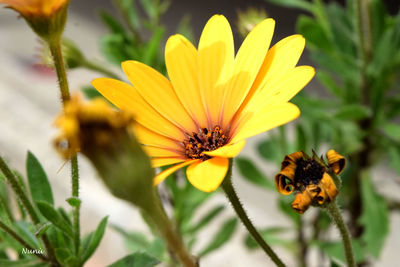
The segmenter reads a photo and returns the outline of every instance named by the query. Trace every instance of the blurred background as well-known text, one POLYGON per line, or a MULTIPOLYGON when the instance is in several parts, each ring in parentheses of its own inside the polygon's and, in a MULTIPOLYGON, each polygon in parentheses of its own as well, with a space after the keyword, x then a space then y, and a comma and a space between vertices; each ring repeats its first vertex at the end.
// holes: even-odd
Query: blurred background
MULTIPOLYGON (((51 70, 40 65, 41 43, 22 19, 18 19, 15 12, 1 7, 0 17, 0 153, 6 157, 10 165, 24 173, 27 149, 32 151, 42 163, 49 177, 55 197, 56 205, 67 207, 65 200, 70 196, 69 168, 53 149, 51 141, 56 133, 53 123, 56 114, 60 111, 59 92, 56 86, 56 76, 51 70)), ((301 11, 297 9, 288 9, 262 1, 216 0, 192 1, 172 0, 169 8, 161 20, 166 26, 166 37, 176 32, 184 15, 190 18, 189 24, 193 30, 196 45, 202 29, 208 19, 214 14, 224 14, 230 21, 238 48, 241 40, 237 27, 238 12, 244 11, 249 7, 265 10, 268 15, 276 20, 276 28, 272 44, 287 36, 295 33, 295 22, 301 11)), ((150 233, 137 211, 126 203, 113 197, 96 176, 92 168, 85 158, 80 158, 82 213, 82 231, 87 232, 93 230, 102 217, 109 215, 110 224, 141 231, 146 234, 150 233)), ((103 0, 72 1, 69 10, 69 18, 65 32, 65 36, 75 41, 87 58, 91 58, 122 76, 121 70, 116 66, 109 63, 101 56, 99 38, 108 32, 99 16, 99 10, 106 10, 115 15, 119 14, 111 1, 103 0)), ((288 218, 278 211, 277 204, 278 193, 269 193, 245 181, 236 171, 233 181, 251 218, 257 227, 281 226, 290 225, 288 218)), ((216 253, 211 254, 201 260, 201 266, 269 266, 268 261, 261 250, 249 251, 243 244, 245 229, 239 224, 231 242, 216 253)), ((120 234, 109 227, 95 255, 89 261, 86 266, 104 266, 129 253, 120 234)), ((373 262, 372 266, 395 266, 398 261, 398 249, 400 245, 400 214, 396 212, 390 215, 390 234, 387 239, 379 261, 373 262)), ((377 190, 398 200, 400 186, 394 182, 397 175, 383 164, 376 167, 373 172, 375 179, 380 186, 377 190)), ((255 153, 255 146, 265 135, 250 139, 241 155, 249 157, 271 178, 278 170, 278 165, 265 163, 255 153)), ((102 75, 83 69, 69 70, 70 89, 77 92, 83 86, 88 85, 91 80, 102 75)), ((194 250, 199 249, 219 228, 224 219, 233 215, 233 210, 226 208, 223 216, 214 222, 206 231, 202 232, 194 250)), ((218 193, 202 207, 197 216, 201 216, 211 206, 217 204, 227 204, 223 194, 218 193)), ((290 267, 298 264, 286 249, 276 245, 277 252, 290 267)), ((324 95, 318 82, 314 79, 304 90, 317 94, 324 95)), ((325 266, 318 259, 318 255, 314 250, 309 255, 310 266, 325 266)), ((399 7, 399 1, 385 1, 391 14, 397 14, 399 7)), ((312 65, 306 51, 300 61, 300 65, 312 65)), ((288 135, 292 135, 290 126, 288 135)))

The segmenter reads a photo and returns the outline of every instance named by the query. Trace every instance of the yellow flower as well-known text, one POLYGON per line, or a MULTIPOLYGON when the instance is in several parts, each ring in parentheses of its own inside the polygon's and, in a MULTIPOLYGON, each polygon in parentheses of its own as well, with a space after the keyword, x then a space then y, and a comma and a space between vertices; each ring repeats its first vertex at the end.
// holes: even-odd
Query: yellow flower
POLYGON ((176 164, 155 177, 156 185, 178 169, 187 166, 187 177, 191 184, 202 191, 209 192, 217 189, 227 173, 230 158, 235 157, 245 145, 245 139, 286 123, 298 117, 300 112, 296 105, 287 102, 311 80, 315 73, 314 69, 309 66, 295 67, 306 43, 301 35, 288 36, 269 49, 275 23, 273 19, 263 20, 249 33, 235 56, 232 32, 229 23, 223 15, 215 15, 207 23, 201 35, 197 50, 184 36, 174 35, 168 39, 165 50, 165 57, 169 80, 152 68, 137 61, 126 61, 122 63, 122 68, 132 85, 109 78, 101 78, 93 80, 92 85, 118 108, 130 110, 135 113, 135 119, 139 124, 135 131, 136 135, 152 159, 153 167, 176 164))
POLYGON ((303 152, 295 152, 289 155, 285 156, 281 166, 281 171, 275 176, 275 181, 277 189, 281 194, 288 195, 296 191, 297 191, 296 197, 292 204, 293 209, 301 214, 305 212, 311 204, 320 205, 333 201, 339 192, 335 183, 329 173, 339 174, 342 172, 345 165, 345 158, 333 150, 329 150, 326 155, 328 162, 327 166, 320 158, 319 160, 314 152, 313 159, 303 152))
POLYGON ((18 12, 28 23, 37 34, 43 38, 46 39, 50 38, 54 35, 59 35, 63 31, 66 19, 67 8, 66 8, 70 0, 0 0, 0 4, 4 4, 8 7, 18 12))

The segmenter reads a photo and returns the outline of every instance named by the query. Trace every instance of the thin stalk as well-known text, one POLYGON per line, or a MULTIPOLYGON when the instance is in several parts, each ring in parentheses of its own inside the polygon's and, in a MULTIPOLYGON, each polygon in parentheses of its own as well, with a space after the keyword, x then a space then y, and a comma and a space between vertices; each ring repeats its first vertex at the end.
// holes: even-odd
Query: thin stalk
POLYGON ((297 240, 299 247, 299 266, 302 267, 306 267, 307 265, 307 260, 306 262, 308 251, 307 242, 306 242, 304 234, 304 226, 303 217, 300 217, 299 223, 297 231, 297 240))
MULTIPOLYGON (((12 229, 5 224, 5 223, 0 220, 0 229, 1 229, 8 234, 14 239, 18 242, 25 248, 29 250, 35 250, 35 248, 34 248, 27 243, 21 236, 12 229)), ((47 260, 49 259, 42 254, 38 253, 33 253, 33 255, 34 255, 41 259, 45 261, 49 261, 47 260)))
MULTIPOLYGON (((20 183, 19 183, 17 178, 12 172, 2 157, 0 155, 0 169, 6 178, 7 182, 11 185, 11 187, 26 210, 34 224, 37 225, 40 223, 39 217, 29 199, 25 191, 20 183)), ((46 234, 44 233, 41 237, 48 255, 50 261, 52 262, 53 266, 59 266, 55 256, 54 251, 48 239, 46 234)))
POLYGON ((330 216, 337 226, 339 230, 341 235, 344 248, 345 255, 348 266, 349 267, 354 267, 356 266, 354 256, 353 249, 349 232, 344 222, 343 218, 337 205, 336 202, 331 202, 331 203, 327 205, 327 211, 330 216))
MULTIPOLYGON (((72 188, 72 196, 76 198, 79 198, 79 172, 77 155, 76 155, 71 158, 71 166, 72 188)), ((74 207, 73 214, 74 239, 75 253, 78 256, 80 252, 79 250, 80 246, 80 205, 76 206, 78 207, 74 207)))
POLYGON ((83 60, 82 65, 82 67, 84 67, 88 69, 93 71, 98 72, 112 78, 116 79, 120 79, 120 77, 118 75, 111 71, 91 61, 87 60, 83 60))
POLYGON ((12 213, 10 209, 6 204, 3 199, 3 198, 0 197, 0 209, 3 209, 4 210, 7 217, 7 220, 11 223, 15 221, 12 213))
MULTIPOLYGON (((70 101, 70 95, 68 83, 65 66, 62 53, 61 46, 59 37, 48 41, 48 43, 53 59, 58 79, 62 102, 64 106, 69 99, 70 101)), ((77 256, 79 256, 80 240, 80 204, 74 208, 73 217, 74 238, 75 252, 77 256)), ((72 196, 78 198, 79 196, 79 175, 77 155, 71 158, 71 169, 72 191, 72 196)))
POLYGON ((284 125, 280 127, 279 126, 280 138, 280 143, 281 149, 283 154, 286 154, 288 150, 286 139, 286 129, 284 125))
POLYGON ((159 201, 159 197, 156 190, 155 188, 151 203, 147 207, 144 207, 145 212, 149 215, 153 223, 157 228, 164 239, 167 243, 169 249, 174 253, 181 264, 185 267, 198 267, 196 260, 193 256, 189 254, 175 228, 171 222, 162 206, 161 202, 159 201))
POLYGON ((228 172, 222 184, 222 188, 231 204, 237 215, 253 238, 276 265, 280 267, 284 267, 285 265, 277 255, 261 236, 252 223, 243 207, 242 203, 241 203, 237 194, 234 188, 231 180, 232 168, 232 160, 230 160, 230 164, 228 172))

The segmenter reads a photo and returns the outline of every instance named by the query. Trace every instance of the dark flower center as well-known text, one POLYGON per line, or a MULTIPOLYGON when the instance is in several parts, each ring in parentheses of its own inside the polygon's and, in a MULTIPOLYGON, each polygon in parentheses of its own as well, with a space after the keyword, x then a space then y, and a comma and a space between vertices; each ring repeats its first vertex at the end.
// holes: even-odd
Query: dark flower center
POLYGON ((215 126, 213 130, 205 128, 203 128, 197 133, 193 132, 192 135, 189 135, 187 140, 183 141, 185 148, 185 154, 188 158, 195 159, 199 159, 206 160, 211 158, 211 157, 202 153, 206 151, 212 151, 220 147, 221 147, 227 143, 228 138, 223 132, 219 126, 215 126))
POLYGON ((295 176, 294 183, 296 187, 306 186, 312 183, 313 184, 317 185, 322 178, 325 171, 325 168, 319 163, 315 160, 311 159, 299 159, 296 163, 297 165, 295 173, 295 176))

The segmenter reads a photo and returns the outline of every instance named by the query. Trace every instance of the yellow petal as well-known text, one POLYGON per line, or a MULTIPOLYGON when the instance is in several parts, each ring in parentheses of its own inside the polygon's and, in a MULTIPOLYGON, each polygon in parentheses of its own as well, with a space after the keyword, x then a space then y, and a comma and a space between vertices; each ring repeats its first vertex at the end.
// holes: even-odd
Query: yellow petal
POLYGON ((240 126, 235 130, 235 134, 231 142, 237 142, 244 139, 251 137, 279 126, 288 122, 296 118, 300 115, 300 111, 297 106, 291 103, 285 103, 280 105, 274 106, 268 106, 255 113, 247 119, 244 119, 240 126))
POLYGON ((197 128, 193 120, 182 105, 177 96, 169 80, 152 68, 142 63, 135 61, 126 61, 121 64, 123 70, 132 84, 139 93, 153 108, 170 121, 183 130, 187 132, 197 131, 197 128))
POLYGON ((201 98, 198 77, 198 67, 197 50, 184 36, 176 34, 170 37, 167 42, 165 50, 165 60, 168 74, 176 94, 187 111, 195 120, 197 122, 199 127, 206 127, 208 123, 207 118, 201 98))
POLYGON ((178 141, 159 134, 153 131, 152 131, 145 127, 140 124, 135 124, 134 127, 134 133, 140 143, 146 145, 160 147, 165 148, 169 148, 173 149, 178 150, 182 149, 183 147, 178 141))
POLYGON ((298 92, 306 86, 315 74, 314 68, 307 66, 300 66, 287 71, 284 77, 278 80, 274 80, 266 83, 263 88, 260 88, 256 96, 241 112, 239 116, 235 117, 235 120, 231 123, 233 128, 234 128, 243 121, 247 118, 258 112, 258 110, 267 108, 270 106, 274 106, 282 104, 280 103, 285 103, 295 96, 298 92))
POLYGON ((299 66, 287 72, 284 78, 278 83, 274 86, 269 89, 265 88, 265 92, 261 92, 258 98, 258 104, 264 103, 264 105, 268 105, 270 103, 279 103, 286 102, 290 100, 302 89, 308 84, 315 75, 315 71, 313 67, 309 66, 299 66), (266 102, 261 102, 259 99, 264 97, 269 100, 266 102))
POLYGON ((163 171, 157 175, 156 176, 154 179, 154 185, 157 185, 165 179, 170 175, 180 169, 192 163, 194 163, 200 160, 189 160, 173 166, 163 171))
POLYGON ((215 150, 214 151, 204 152, 203 153, 210 156, 216 156, 221 157, 232 158, 236 156, 240 153, 244 146, 246 142, 245 140, 242 140, 238 142, 233 144, 226 145, 215 150))
POLYGON ((150 146, 143 145, 142 147, 144 150, 149 156, 150 157, 179 157, 183 156, 184 152, 182 151, 178 151, 166 148, 162 148, 158 147, 150 146))
POLYGON ((286 72, 295 67, 304 49, 305 43, 304 37, 300 35, 293 35, 283 39, 276 44, 268 51, 263 63, 251 88, 238 113, 240 113, 247 105, 250 110, 254 104, 251 99, 257 99, 259 91, 263 88, 270 88, 265 85, 273 80, 280 80, 286 72))
POLYGON ((153 109, 140 95, 131 85, 111 78, 100 78, 93 80, 91 84, 106 98, 117 107, 121 109, 126 109, 134 113, 136 121, 155 132, 175 139, 181 139, 185 138, 185 134, 177 127, 153 109))
POLYGON ((152 158, 151 161, 152 167, 155 168, 167 165, 169 165, 181 162, 186 160, 183 158, 179 158, 163 157, 160 157, 156 158, 152 158))
POLYGON ((222 182, 225 177, 228 170, 229 164, 229 159, 220 157, 215 157, 205 161, 199 161, 190 165, 187 169, 187 176, 189 181, 193 186, 202 191, 207 192, 211 192, 216 190, 222 182))
POLYGON ((218 124, 224 93, 225 84, 230 76, 234 60, 234 45, 232 32, 229 23, 225 17, 221 15, 214 15, 207 23, 203 30, 200 38, 198 51, 199 69, 199 82, 204 106, 205 105, 206 111, 210 119, 210 123, 209 127, 213 127, 218 124))
POLYGON ((257 25, 248 35, 241 46, 235 59, 234 68, 232 75, 232 78, 229 82, 226 92, 223 109, 222 127, 225 127, 230 121, 246 97, 257 75, 267 53, 273 34, 275 23, 274 19, 266 19, 257 25))

